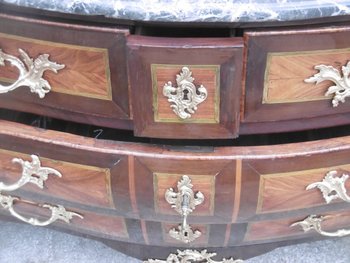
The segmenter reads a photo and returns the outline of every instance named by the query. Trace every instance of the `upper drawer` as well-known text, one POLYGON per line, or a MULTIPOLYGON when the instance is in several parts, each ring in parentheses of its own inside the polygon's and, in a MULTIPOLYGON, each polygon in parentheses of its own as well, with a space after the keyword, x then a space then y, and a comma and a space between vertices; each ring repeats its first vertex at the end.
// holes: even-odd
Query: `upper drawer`
POLYGON ((245 81, 246 85, 244 113, 242 119, 242 133, 262 133, 278 131, 297 130, 332 126, 342 124, 349 123, 348 114, 350 110, 350 102, 347 97, 350 89, 348 82, 348 73, 350 69, 347 65, 350 55, 348 40, 350 36, 350 27, 334 27, 304 30, 248 32, 244 35, 247 47, 247 59, 245 81))
POLYGON ((0 69, 0 94, 0 103, 1 107, 42 114, 63 119, 112 127, 129 127, 130 123, 127 74, 125 52, 125 37, 129 30, 114 28, 99 28, 95 27, 60 23, 9 16, 0 14, 0 62, 6 62, 0 69), (33 90, 42 90, 41 98, 33 90), (47 61, 47 60, 58 63, 55 65, 47 61), (47 92, 51 85, 51 91, 47 92), (11 87, 11 91, 5 92, 11 87))
POLYGON ((232 138, 238 135, 241 86, 242 48, 243 44, 240 38, 205 39, 197 38, 192 39, 176 38, 160 38, 136 36, 129 36, 128 41, 128 57, 133 108, 135 135, 139 136, 169 138, 232 138))

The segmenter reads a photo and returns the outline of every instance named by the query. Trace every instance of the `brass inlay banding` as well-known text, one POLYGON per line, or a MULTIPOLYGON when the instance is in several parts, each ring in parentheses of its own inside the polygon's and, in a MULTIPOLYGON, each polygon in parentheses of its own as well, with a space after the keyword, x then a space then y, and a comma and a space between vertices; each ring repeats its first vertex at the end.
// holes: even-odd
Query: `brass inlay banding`
MULTIPOLYGON (((319 55, 320 57, 319 59, 320 63, 327 63, 322 61, 322 56, 328 55, 339 54, 343 54, 347 57, 350 57, 350 48, 344 49, 338 49, 309 51, 287 52, 269 52, 267 55, 266 67, 264 75, 264 84, 263 93, 262 104, 274 104, 293 103, 325 100, 329 100, 331 97, 325 97, 324 94, 320 94, 317 96, 313 95, 308 97, 293 98, 287 99, 289 98, 282 99, 270 98, 269 94, 270 68, 272 66, 272 62, 271 62, 274 57, 305 57, 308 55, 312 56, 315 55, 319 55)), ((305 70, 305 76, 300 76, 300 85, 305 85, 305 89, 312 89, 312 87, 309 88, 307 84, 303 80, 312 75, 315 71, 312 64, 309 72, 305 70)), ((290 89, 294 87, 281 87, 281 89, 285 88, 286 89, 290 89)))
MULTIPOLYGON (((64 88, 66 87, 58 87, 54 85, 52 87, 52 91, 56 92, 70 95, 83 97, 92 98, 111 101, 112 99, 112 92, 109 63, 109 57, 108 50, 105 48, 88 47, 70 44, 58 43, 42 40, 35 39, 13 35, 8 34, 0 33, 0 38, 5 38, 13 40, 49 46, 76 50, 80 50, 90 52, 102 53, 103 58, 105 66, 105 70, 107 85, 105 90, 107 95, 103 95, 92 93, 80 91, 73 91, 68 88, 70 87, 64 88)), ((11 83, 16 80, 3 77, 0 77, 0 82, 7 83, 11 83)), ((66 67, 65 71, 69 68, 69 64, 65 63, 66 67)), ((41 52, 45 53, 45 49, 41 52)), ((63 64, 65 62, 59 61, 63 64)), ((93 85, 93 83, 90 84, 93 85)))

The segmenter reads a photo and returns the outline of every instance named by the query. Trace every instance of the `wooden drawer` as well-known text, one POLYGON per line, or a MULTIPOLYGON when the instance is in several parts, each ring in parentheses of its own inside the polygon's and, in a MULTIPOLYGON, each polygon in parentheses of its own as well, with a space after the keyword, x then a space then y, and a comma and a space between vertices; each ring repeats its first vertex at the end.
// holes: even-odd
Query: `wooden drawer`
POLYGON ((238 135, 241 84, 242 50, 243 46, 241 38, 204 39, 162 38, 131 36, 128 39, 128 58, 133 108, 135 135, 139 136, 169 138, 232 138, 238 135))
POLYGON ((245 32, 245 39, 247 48, 245 84, 245 104, 242 116, 242 128, 241 133, 262 133, 308 129, 332 126, 349 123, 348 114, 350 110, 349 99, 345 98, 345 103, 339 102, 338 107, 333 107, 332 100, 335 101, 335 90, 326 96, 327 90, 336 83, 331 80, 330 74, 338 75, 340 82, 345 79, 341 67, 346 67, 350 57, 349 46, 347 40, 350 36, 350 27, 328 27, 326 28, 315 28, 307 30, 269 31, 245 32), (323 81, 319 78, 311 78, 320 73, 319 65, 328 66, 323 76, 323 81))
POLYGON ((223 155, 216 161, 213 153, 200 153, 184 152, 141 144, 98 140, 59 132, 38 130, 29 126, 4 121, 0 121, 0 170, 0 180, 7 184, 15 182, 20 178, 21 170, 20 166, 10 162, 15 157, 30 161, 30 155, 34 154, 40 157, 43 166, 58 170, 62 174, 62 178, 51 175, 45 183, 45 192, 31 184, 27 184, 20 189, 24 197, 39 196, 45 200, 58 199, 69 204, 78 204, 87 209, 115 209, 119 214, 132 218, 142 218, 155 221, 181 221, 181 216, 171 208, 171 204, 167 203, 165 199, 166 190, 172 188, 177 192, 177 184, 185 174, 192 180, 194 194, 201 191, 205 197, 204 202, 191 214, 198 222, 215 223, 231 222, 234 211, 235 195, 235 161, 223 155))
MULTIPOLYGON (((242 201, 237 221, 242 221, 269 218, 274 218, 288 213, 290 215, 299 213, 302 211, 307 211, 317 213, 346 207, 349 205, 339 199, 337 199, 327 204, 320 190, 316 188, 307 190, 308 185, 322 181, 330 171, 337 171, 336 177, 341 177, 343 173, 348 173, 349 169, 349 148, 348 141, 349 137, 343 137, 334 139, 283 145, 283 146, 264 147, 266 155, 264 158, 243 159, 242 163, 242 174, 241 199, 242 201), (266 157, 271 153, 271 157, 266 157)), ((346 180, 345 187, 349 188, 350 184, 346 180)))
MULTIPOLYGON (((321 237, 322 235, 311 229, 305 233, 300 225, 293 225, 294 223, 303 221, 309 216, 299 216, 286 219, 271 220, 269 221, 252 222, 248 224, 247 231, 244 239, 244 243, 258 243, 292 239, 311 237, 321 237)), ((350 226, 350 212, 347 210, 335 212, 327 213, 321 216, 328 216, 328 218, 323 219, 320 225, 321 226, 321 230, 330 233, 336 233, 337 230, 343 229, 347 230, 350 226)), ((319 218, 320 216, 315 215, 316 218, 319 218)))
MULTIPOLYGON (((107 28, 60 23, 41 20, 30 19, 0 14, 0 49, 8 55, 20 58, 19 48, 27 53, 29 57, 35 60, 41 55, 48 54, 48 59, 66 67, 57 70, 57 74, 49 70, 45 70, 43 74, 42 83, 46 80, 51 86, 51 91, 46 94, 44 98, 39 98, 38 94, 31 93, 28 84, 0 96, 1 107, 45 115, 79 122, 118 128, 131 128, 128 89, 125 49, 125 40, 128 30, 120 28, 107 28)), ((0 80, 3 85, 8 86, 19 79, 25 79, 24 75, 19 75, 17 66, 10 66, 10 61, 5 59, 5 66, 0 68, 0 80)))

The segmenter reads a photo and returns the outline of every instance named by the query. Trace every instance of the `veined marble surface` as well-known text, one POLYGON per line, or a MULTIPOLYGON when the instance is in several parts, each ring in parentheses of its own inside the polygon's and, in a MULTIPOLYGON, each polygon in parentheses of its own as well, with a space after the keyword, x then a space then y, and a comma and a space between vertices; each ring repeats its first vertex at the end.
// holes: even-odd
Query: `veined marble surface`
POLYGON ((3 2, 16 5, 66 13, 85 15, 102 15, 106 17, 129 20, 144 21, 171 22, 248 22, 271 21, 289 21, 318 18, 347 15, 350 14, 350 0, 242 0, 0 0, 0 3, 3 2))

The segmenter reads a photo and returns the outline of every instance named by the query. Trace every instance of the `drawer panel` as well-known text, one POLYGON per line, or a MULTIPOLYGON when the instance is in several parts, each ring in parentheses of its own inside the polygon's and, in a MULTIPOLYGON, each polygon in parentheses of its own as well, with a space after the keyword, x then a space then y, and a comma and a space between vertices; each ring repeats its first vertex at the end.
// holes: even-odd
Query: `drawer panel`
MULTIPOLYGON (((44 183, 44 190, 42 190, 36 185, 29 183, 20 188, 21 190, 25 190, 63 199, 74 202, 109 208, 114 208, 113 199, 111 193, 111 186, 110 179, 111 169, 102 167, 84 165, 40 157, 39 158, 42 167, 47 167, 52 168, 58 171, 62 174, 61 178, 54 175, 49 175, 47 180, 44 183), (86 189, 92 189, 89 191, 86 189)), ((31 157, 26 154, 0 149, 0 168, 1 172, 0 177, 0 181, 8 185, 16 183, 20 178, 23 170, 19 164, 12 163, 12 159, 17 158, 21 158, 22 160, 32 162, 31 157)))
MULTIPOLYGON (((279 150, 283 149, 288 151, 276 155, 277 158, 246 160, 242 160, 242 192, 241 199, 246 200, 241 205, 240 212, 238 218, 244 220, 248 218, 265 218, 269 215, 275 217, 284 213, 296 214, 305 209, 311 213, 322 212, 337 208, 346 207, 347 203, 338 199, 327 204, 320 190, 316 188, 308 190, 306 190, 307 186, 313 183, 321 182, 330 171, 337 171, 336 177, 341 177, 343 173, 347 174, 349 170, 349 151, 346 138, 349 137, 345 137, 332 140, 327 140, 294 144, 288 144, 283 146, 279 150), (256 196, 251 193, 257 193, 256 196), (298 147, 306 147, 303 149, 298 147)), ((349 182, 346 182, 345 187, 350 188, 349 182)))
MULTIPOLYGON (((4 53, 17 58, 21 58, 20 49, 27 53, 35 61, 41 54, 47 54, 49 60, 65 66, 64 68, 57 70, 56 74, 49 70, 45 70, 42 78, 48 82, 52 89, 43 98, 39 98, 38 94, 31 93, 29 87, 25 85, 0 96, 1 107, 40 114, 44 111, 47 116, 116 128, 121 127, 130 128, 129 100, 125 51, 125 38, 128 33, 126 29, 117 29, 101 28, 28 19, 0 14, 0 48, 4 53)), ((7 86, 24 77, 19 74, 17 66, 11 66, 9 61, 5 59, 5 66, 0 68, 0 82, 7 86)))
MULTIPOLYGON (((320 234, 312 230, 308 232, 304 233, 301 226, 290 226, 296 222, 303 221, 307 216, 301 216, 292 218, 257 222, 253 222, 248 224, 247 232, 243 242, 248 243, 257 243, 299 238, 315 236, 321 237, 320 234)), ((350 211, 341 211, 339 212, 327 213, 328 219, 323 221, 321 224, 321 230, 329 232, 335 232, 340 229, 349 228, 350 224, 350 211)))
POLYGON ((330 87, 336 85, 328 73, 317 80, 317 75, 320 75, 320 64, 329 68, 333 66, 333 72, 338 71, 339 78, 343 79, 342 67, 347 65, 349 58, 350 52, 347 40, 350 35, 350 27, 335 27, 333 28, 319 28, 307 30, 273 31, 246 32, 245 37, 247 47, 246 82, 245 105, 242 120, 246 125, 242 125, 242 133, 264 133, 269 132, 298 130, 332 126, 349 123, 347 115, 350 110, 350 106, 346 98, 344 103, 340 102, 338 106, 334 107, 332 101, 335 97, 335 91, 326 94, 330 87))
MULTIPOLYGON (((321 182, 329 171, 339 171, 339 178, 343 172, 349 174, 350 168, 350 164, 338 166, 307 170, 273 174, 262 174, 260 178, 260 190, 257 213, 263 213, 287 211, 291 210, 324 205, 325 201, 320 191, 316 189, 312 190, 306 191, 306 187, 311 184, 318 182, 321 182)), ((350 182, 346 180, 345 187, 350 190, 350 182)), ((340 202, 339 198, 337 201, 340 202)))
POLYGON ((137 36, 128 36, 128 49, 131 91, 132 95, 135 132, 137 136, 168 138, 232 138, 238 136, 241 85, 242 51, 243 47, 242 40, 238 38, 205 39, 161 38, 137 36))
MULTIPOLYGON (((48 192, 26 187, 23 191, 43 196, 44 200, 58 199, 68 204, 74 202, 85 209, 94 207, 112 210, 117 214, 129 218, 160 222, 181 222, 182 218, 179 212, 171 207, 175 200, 165 199, 172 194, 173 198, 181 196, 181 186, 186 176, 190 179, 184 184, 190 188, 197 200, 202 199, 189 216, 190 221, 197 224, 221 224, 242 223, 284 216, 287 209, 290 216, 298 215, 302 212, 321 212, 338 210, 347 206, 345 202, 336 200, 327 205, 318 189, 304 190, 309 184, 321 181, 330 170, 336 170, 339 174, 348 173, 349 165, 350 137, 343 137, 300 143, 266 146, 196 148, 192 150, 188 148, 149 145, 143 144, 93 139, 50 130, 41 130, 25 125, 0 120, 0 146, 3 159, 0 163, 4 168, 3 179, 13 178, 14 171, 10 163, 12 152, 26 154, 35 154, 41 157, 46 165, 67 172, 60 183, 54 184, 62 178, 49 178, 47 184, 48 192), (110 181, 111 198, 108 199, 109 186, 103 183, 110 181), (205 197, 200 198, 199 191, 205 197), (109 174, 109 181, 105 178, 109 174), (81 192, 81 196, 76 195, 81 192)), ((344 187, 349 187, 348 181, 344 187)))

